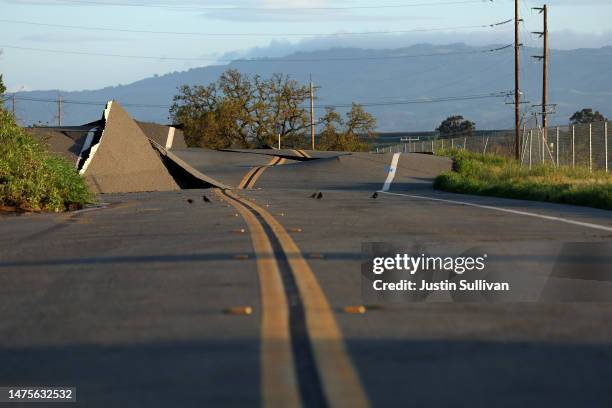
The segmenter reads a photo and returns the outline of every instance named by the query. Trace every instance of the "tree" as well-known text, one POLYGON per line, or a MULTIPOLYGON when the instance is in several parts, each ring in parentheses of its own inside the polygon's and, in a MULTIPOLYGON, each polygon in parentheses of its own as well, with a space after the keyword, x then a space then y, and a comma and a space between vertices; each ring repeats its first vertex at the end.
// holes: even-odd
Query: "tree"
POLYGON ((234 145, 245 147, 249 147, 250 126, 252 125, 251 112, 252 91, 250 82, 246 80, 236 71, 228 71, 222 75, 218 82, 205 86, 197 85, 192 87, 185 85, 179 88, 179 95, 175 96, 170 112, 173 122, 183 124, 187 144, 191 146, 217 148, 225 148, 234 145))
POLYGON ((343 125, 342 117, 332 108, 326 108, 326 113, 320 120, 320 124, 324 127, 320 135, 320 148, 323 150, 339 151, 343 150, 340 138, 340 132, 339 128, 343 125))
MULTIPOLYGON (((3 82, 3 76, 4 75, 0 74, 0 112, 4 111, 5 110, 5 106, 4 101, 5 103, 4 97, 5 91, 6 93, 6 88, 3 82)), ((0 49, 0 53, 1 55, 1 51, 0 49)))
POLYGON ((571 116, 570 121, 572 125, 586 124, 605 121, 607 119, 598 111, 594 111, 590 108, 586 108, 575 113, 571 116))
POLYGON ((3 76, 4 75, 0 74, 0 97, 3 96, 6 91, 6 88, 3 82, 3 76))
POLYGON ((346 151, 365 151, 369 150, 369 145, 361 137, 371 138, 375 136, 374 131, 376 124, 376 119, 370 114, 365 111, 361 105, 353 103, 351 110, 347 112, 345 121, 333 108, 326 108, 326 114, 321 118, 320 123, 323 127, 321 134, 321 139, 320 146, 323 150, 346 151))
MULTIPOLYGON (((0 97, 2 97, 6 91, 6 88, 3 82, 3 76, 4 75, 0 74, 0 97)), ((0 48, 0 56, 1 56, 3 52, 0 48)), ((1 106, 0 104, 0 108, 3 108, 3 103, 1 106)))
POLYGON ((190 146, 204 146, 214 148, 220 148, 235 145, 242 147, 269 145, 275 145, 279 132, 283 141, 293 146, 306 137, 306 131, 310 126, 307 112, 302 106, 309 95, 309 89, 283 74, 274 74, 268 79, 263 79, 259 76, 250 77, 235 70, 229 70, 222 74, 218 81, 207 86, 183 86, 179 88, 179 94, 175 97, 170 112, 173 122, 183 124, 187 141, 190 146))
POLYGON ((465 120, 463 116, 458 115, 456 116, 451 116, 444 120, 436 130, 439 132, 442 138, 450 138, 456 136, 467 137, 472 136, 473 132, 475 129, 475 123, 468 120, 465 120))
POLYGON ((363 134, 369 137, 374 137, 374 130, 376 126, 376 119, 370 114, 365 111, 362 106, 353 102, 351 110, 347 113, 346 128, 346 133, 352 136, 356 136, 359 134, 363 134))
POLYGON ((301 85, 296 81, 290 80, 289 76, 281 74, 275 74, 269 79, 263 82, 259 77, 255 78, 257 90, 257 101, 255 113, 255 120, 258 125, 257 139, 259 144, 274 145, 279 133, 282 140, 294 141, 298 139, 305 139, 306 131, 310 126, 308 114, 302 106, 309 96, 309 88, 301 85))

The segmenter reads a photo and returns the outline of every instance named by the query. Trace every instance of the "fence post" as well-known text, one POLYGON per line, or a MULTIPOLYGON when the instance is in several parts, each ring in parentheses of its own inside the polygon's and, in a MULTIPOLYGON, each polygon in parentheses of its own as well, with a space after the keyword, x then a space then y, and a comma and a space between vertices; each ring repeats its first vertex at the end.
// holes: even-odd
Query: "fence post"
POLYGON ((592 123, 590 123, 589 126, 589 168, 592 173, 593 168, 592 155, 592 123))
POLYGON ((523 131, 521 139, 519 144, 521 148, 522 155, 521 160, 521 165, 524 164, 524 159, 527 153, 528 147, 528 139, 529 139, 527 131, 527 126, 526 121, 524 121, 523 126, 523 131))
POLYGON ((532 156, 533 134, 533 130, 530 130, 529 143, 529 169, 533 168, 532 167, 532 156))
POLYGON ((444 150, 444 139, 441 139, 441 149, 444 150))
POLYGON ((605 168, 606 174, 608 171, 608 124, 607 120, 604 124, 604 136, 605 156, 605 168))
POLYGON ((575 168, 575 125, 572 125, 572 167, 575 168))
POLYGON ((546 131, 548 129, 542 128, 541 139, 541 149, 542 163, 544 166, 545 162, 545 152, 547 148, 546 143, 547 142, 545 137, 546 131))
POLYGON ((436 154, 435 153, 434 140, 434 139, 431 140, 432 153, 436 154))
POLYGON ((558 126, 556 129, 556 166, 559 167, 560 163, 559 150, 560 132, 560 130, 558 126))
POLYGON ((486 155, 487 146, 488 146, 489 137, 487 137, 484 145, 483 155, 486 155))
POLYGON ((464 151, 467 150, 467 137, 465 137, 464 140, 464 151))
POLYGON ((454 139, 451 138, 451 150, 454 150, 454 139))

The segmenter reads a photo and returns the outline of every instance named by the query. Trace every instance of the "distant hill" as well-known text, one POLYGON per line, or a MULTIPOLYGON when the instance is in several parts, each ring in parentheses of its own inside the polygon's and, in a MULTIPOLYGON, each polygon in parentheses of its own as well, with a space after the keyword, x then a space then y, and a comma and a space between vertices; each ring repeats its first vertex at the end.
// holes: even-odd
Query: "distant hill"
MULTIPOLYGON (((254 62, 238 61, 222 66, 213 66, 148 78, 126 85, 76 92, 62 92, 62 97, 67 100, 98 102, 115 99, 123 103, 134 117, 143 121, 167 122, 168 109, 134 107, 129 104, 170 105, 178 87, 183 84, 205 84, 217 79, 221 73, 229 68, 235 68, 247 73, 267 76, 275 72, 289 73, 296 80, 307 82, 310 73, 319 87, 317 105, 349 103, 353 101, 383 103, 434 97, 463 96, 514 89, 512 48, 494 53, 461 54, 412 58, 401 58, 406 55, 461 53, 483 49, 460 44, 444 46, 423 44, 399 49, 377 50, 346 48, 294 54, 281 59, 254 62), (305 60, 326 60, 314 62, 305 60)), ((551 123, 566 124, 571 113, 584 107, 599 109, 605 115, 612 116, 612 46, 598 49, 581 49, 565 51, 551 51, 550 85, 550 102, 558 104, 558 115, 551 118, 551 123)), ((446 117, 452 114, 461 114, 477 123, 479 129, 511 128, 513 121, 512 107, 502 98, 448 102, 377 106, 366 108, 377 116, 380 131, 401 131, 432 130, 446 117)), ((541 64, 529 56, 542 52, 536 49, 524 49, 523 54, 523 89, 528 100, 535 104, 541 103, 541 64)), ((31 101, 18 101, 18 117, 26 123, 54 123, 55 104, 31 101)), ((64 109, 64 125, 80 124, 99 118, 103 106, 65 104, 64 109)), ((55 99, 59 91, 33 91, 20 93, 20 97, 36 99, 55 99)))

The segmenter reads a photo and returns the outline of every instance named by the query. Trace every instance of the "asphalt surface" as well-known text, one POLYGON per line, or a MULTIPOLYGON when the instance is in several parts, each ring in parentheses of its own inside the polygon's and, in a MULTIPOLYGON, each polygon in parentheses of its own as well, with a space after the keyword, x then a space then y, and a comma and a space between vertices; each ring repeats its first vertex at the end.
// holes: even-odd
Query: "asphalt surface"
MULTIPOLYGON (((443 299, 419 303, 392 302, 370 307, 365 314, 345 313, 346 306, 369 305, 362 295, 361 248, 364 242, 387 242, 414 252, 429 249, 460 253, 475 248, 503 258, 515 273, 547 277, 567 261, 560 254, 578 245, 598 248, 606 254, 612 237, 611 212, 576 207, 442 193, 431 190, 432 178, 452 165, 444 158, 402 153, 389 194, 380 192, 389 175, 392 154, 335 154, 313 161, 298 156, 282 165, 267 167, 271 158, 259 153, 188 150, 174 152, 200 172, 235 187, 253 167, 266 166, 251 189, 237 189, 233 193, 259 206, 282 225, 296 245, 325 296, 354 371, 371 406, 484 407, 612 407, 612 306, 605 278, 594 284, 587 278, 573 280, 580 289, 593 284, 605 290, 600 302, 458 303, 443 299)), ((104 206, 79 213, 0 217, 0 385, 76 385, 79 407, 260 406, 278 387, 263 388, 262 287, 251 227, 230 200, 209 189, 100 196, 104 206), (252 315, 228 314, 227 309, 251 306, 252 315)), ((292 344, 302 401, 305 406, 334 405, 323 396, 328 380, 308 344, 292 344)), ((308 301, 287 277, 296 253, 281 250, 282 238, 271 240, 288 297, 288 309, 303 303, 308 324, 308 301)), ((310 326, 291 321, 294 339, 308 339, 310 326)), ((252 211, 271 237, 272 228, 257 211, 252 211)))

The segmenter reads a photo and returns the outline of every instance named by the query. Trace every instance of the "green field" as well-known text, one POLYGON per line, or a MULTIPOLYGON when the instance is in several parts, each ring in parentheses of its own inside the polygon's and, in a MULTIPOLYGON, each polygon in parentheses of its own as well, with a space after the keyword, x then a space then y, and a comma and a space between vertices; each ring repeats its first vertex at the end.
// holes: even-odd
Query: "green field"
POLYGON ((604 172, 591 172, 586 168, 558 168, 548 165, 537 166, 530 170, 521 166, 514 160, 496 156, 478 154, 457 150, 438 152, 438 154, 450 157, 454 160, 453 171, 441 175, 435 180, 434 188, 450 192, 558 203, 569 204, 612 210, 612 175, 604 172))

